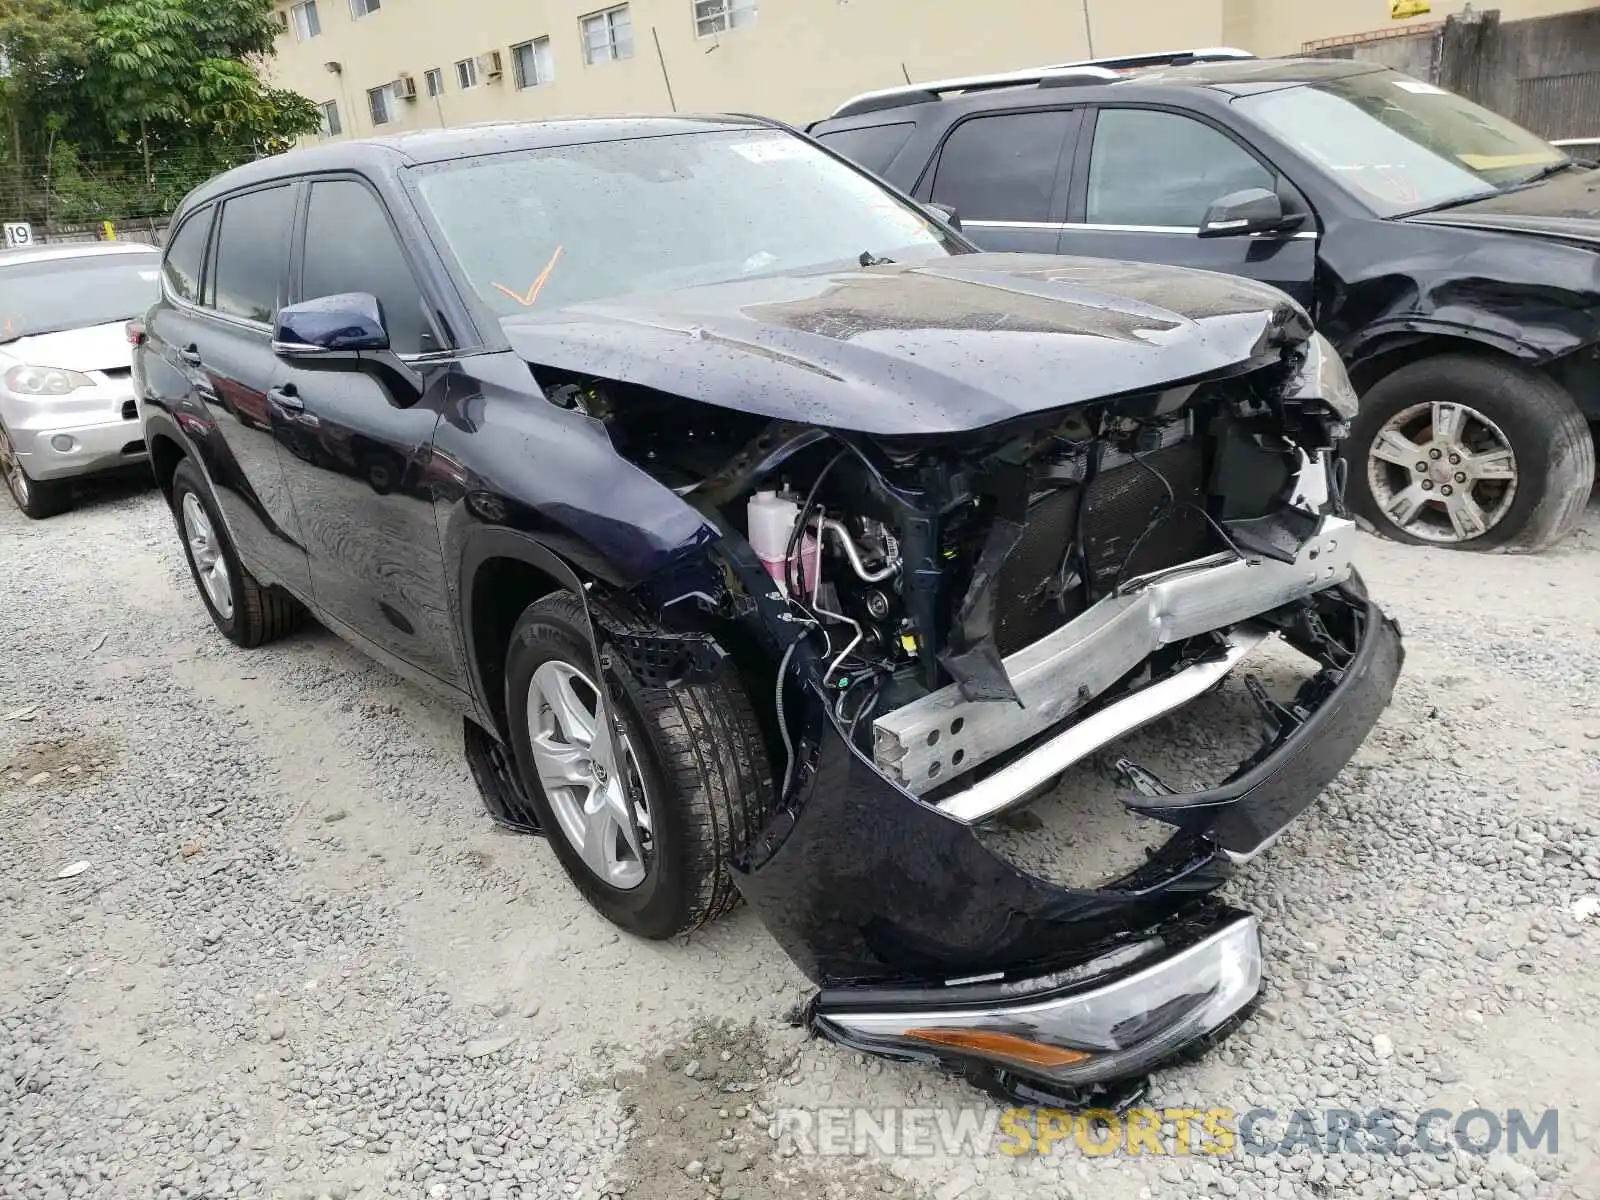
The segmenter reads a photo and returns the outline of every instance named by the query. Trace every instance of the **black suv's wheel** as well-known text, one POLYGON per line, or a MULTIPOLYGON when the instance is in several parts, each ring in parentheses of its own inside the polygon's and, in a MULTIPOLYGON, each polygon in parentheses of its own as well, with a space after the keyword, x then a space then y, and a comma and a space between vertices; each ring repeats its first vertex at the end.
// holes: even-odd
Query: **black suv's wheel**
POLYGON ((564 868, 592 904, 613 923, 642 937, 662 939, 695 929, 725 913, 738 899, 727 865, 749 842, 770 810, 772 786, 764 745, 747 693, 728 669, 711 681, 669 687, 643 686, 621 668, 608 668, 604 680, 612 723, 601 721, 597 678, 582 603, 570 593, 559 593, 530 605, 514 628, 506 663, 506 694, 512 746, 533 807, 564 868))
POLYGON ((70 507, 71 499, 70 484, 65 481, 41 481, 30 478, 15 454, 7 432, 0 426, 0 472, 4 477, 7 488, 20 511, 30 519, 43 519, 56 515, 70 507))
POLYGON ((1586 422, 1565 390, 1548 378, 1512 363, 1463 355, 1445 355, 1410 363, 1377 382, 1364 396, 1343 453, 1349 462, 1348 498, 1351 507, 1381 534, 1405 542, 1471 550, 1537 551, 1561 539, 1578 523, 1594 483, 1595 449, 1586 422))
POLYGON ((189 566, 200 596, 217 628, 236 645, 251 649, 287 634, 299 625, 305 611, 293 598, 259 584, 241 564, 199 471, 187 460, 179 464, 173 476, 171 504, 189 566))

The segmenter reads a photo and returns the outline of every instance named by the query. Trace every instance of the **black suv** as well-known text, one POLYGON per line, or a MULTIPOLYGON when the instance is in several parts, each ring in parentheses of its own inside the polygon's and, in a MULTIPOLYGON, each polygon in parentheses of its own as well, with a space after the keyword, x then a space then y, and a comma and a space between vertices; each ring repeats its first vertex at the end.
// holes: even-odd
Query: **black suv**
POLYGON ((1234 863, 1261 851, 1344 765, 1387 703, 1402 657, 1396 629, 1364 595, 1330 463, 1356 399, 1337 357, 1284 294, 1243 280, 1155 268, 981 252, 923 209, 792 131, 753 119, 665 118, 503 125, 309 149, 237 168, 182 203, 136 357, 146 440, 205 606, 222 634, 249 648, 290 630, 306 612, 464 714, 468 756, 490 812, 513 828, 544 833, 575 884, 614 923, 657 939, 695 928, 743 897, 822 991, 815 1026, 862 1049, 961 1061, 996 1082, 1065 1096, 1131 1075, 1234 1017, 1259 985, 1256 919, 1208 899, 1234 863), (1032 799, 1090 752, 1207 692, 1273 633, 1305 657, 1304 679, 1277 697, 1252 687, 1266 738, 1234 774, 1190 793, 1129 762, 1127 805, 1169 827, 1163 844, 1131 875, 1063 888, 1018 868, 979 839, 975 826, 1032 799))
POLYGON ((1469 549, 1538 550, 1576 525, 1594 483, 1594 448, 1586 421, 1600 417, 1600 175, 1524 130, 1455 94, 1387 69, 1354 61, 1255 59, 1241 51, 1223 49, 1112 60, 899 88, 856 98, 808 132, 918 199, 957 211, 966 234, 987 249, 1087 255, 1225 271, 1275 284, 1300 301, 1343 356, 1364 403, 1347 444, 1350 504, 1376 529, 1401 540, 1469 549))

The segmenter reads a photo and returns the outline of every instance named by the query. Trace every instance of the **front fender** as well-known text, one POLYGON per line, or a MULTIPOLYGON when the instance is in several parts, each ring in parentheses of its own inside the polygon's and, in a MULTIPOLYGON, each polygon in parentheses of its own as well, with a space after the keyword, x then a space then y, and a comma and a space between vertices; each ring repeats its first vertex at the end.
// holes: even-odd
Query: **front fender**
POLYGON ((598 643, 589 611, 585 581, 569 562, 531 535, 507 528, 485 526, 469 530, 462 541, 458 568, 457 593, 460 605, 456 615, 466 653, 470 693, 479 710, 479 723, 489 727, 499 727, 501 707, 493 693, 495 686, 482 671, 474 618, 481 567, 492 559, 510 559, 534 568, 557 586, 574 594, 584 606, 594 667, 598 671, 598 643))
POLYGON ((1333 341, 1351 372, 1408 343, 1437 337, 1472 344, 1530 363, 1542 365, 1600 341, 1600 258, 1593 249, 1516 234, 1379 219, 1332 227, 1320 250, 1317 327, 1333 341))
MULTIPOLYGON (((1351 375, 1356 377, 1374 362, 1392 351, 1430 339, 1445 339, 1491 350, 1504 355, 1535 363, 1559 356, 1558 352, 1537 347, 1491 324, 1471 324, 1461 321, 1415 315, 1408 315, 1379 321, 1359 330, 1336 345, 1351 375)), ((1565 353, 1582 345, 1576 342, 1559 353, 1565 353)))

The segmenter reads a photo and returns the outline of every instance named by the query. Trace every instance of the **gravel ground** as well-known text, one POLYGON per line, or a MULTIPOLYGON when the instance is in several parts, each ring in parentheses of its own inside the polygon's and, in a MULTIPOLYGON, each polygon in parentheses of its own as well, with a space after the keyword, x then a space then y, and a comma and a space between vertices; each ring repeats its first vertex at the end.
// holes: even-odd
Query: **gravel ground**
MULTIPOLYGON (((417 692, 319 630, 253 654, 228 646, 205 620, 159 497, 140 488, 103 486, 74 513, 37 525, 0 506, 0 1197, 510 1197, 846 1197, 1452 1196, 1470 1198, 1599 1196, 1600 919, 1576 901, 1600 894, 1600 611, 1600 503, 1576 538, 1540 558, 1466 557, 1365 541, 1363 569, 1408 636, 1408 668, 1380 729, 1323 799, 1231 887, 1231 898, 1263 915, 1270 985, 1262 1009, 1215 1052, 1152 1081, 1156 1106, 1393 1109, 1401 1132, 1425 1108, 1560 1109, 1558 1155, 1087 1157, 1067 1142, 1052 1155, 809 1155, 777 1127, 780 1110, 837 1104, 996 1113, 1000 1107, 954 1079, 813 1044, 785 1023, 805 984, 745 910, 682 946, 623 939, 582 904, 541 842, 499 833, 483 815, 459 755, 460 725, 417 692)), ((1078 772, 1079 801, 1049 797, 1024 821, 1081 868, 1134 834, 1105 801, 1105 762, 1078 772)), ((1191 718, 1158 731, 1182 739, 1174 771, 1220 753, 1228 738, 1191 718)), ((1238 706, 1224 691, 1205 715, 1221 721, 1238 706)))

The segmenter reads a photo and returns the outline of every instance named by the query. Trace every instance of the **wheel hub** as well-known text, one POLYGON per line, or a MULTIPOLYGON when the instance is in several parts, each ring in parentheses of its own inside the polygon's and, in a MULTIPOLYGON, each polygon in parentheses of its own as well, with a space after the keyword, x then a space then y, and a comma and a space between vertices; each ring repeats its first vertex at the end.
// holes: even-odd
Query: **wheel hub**
POLYGON ((187 491, 183 498, 181 509, 184 534, 199 582, 208 600, 224 620, 232 619, 234 605, 228 566, 209 516, 195 493, 187 491))
POLYGON ((0 470, 21 506, 26 506, 30 498, 29 481, 14 450, 7 434, 0 427, 0 470))
POLYGON ((1485 534, 1504 518, 1515 499, 1518 477, 1516 457, 1508 437, 1495 422, 1469 406, 1443 401, 1409 406, 1386 421, 1372 444, 1367 463, 1369 485, 1376 503, 1397 527, 1421 540, 1444 544, 1462 544, 1485 534))
POLYGON ((583 671, 568 663, 553 659, 535 670, 528 686, 527 720, 533 763, 556 820, 557 830, 597 878, 619 890, 630 890, 644 883, 654 852, 652 815, 637 758, 626 734, 606 721, 598 687, 583 671))

